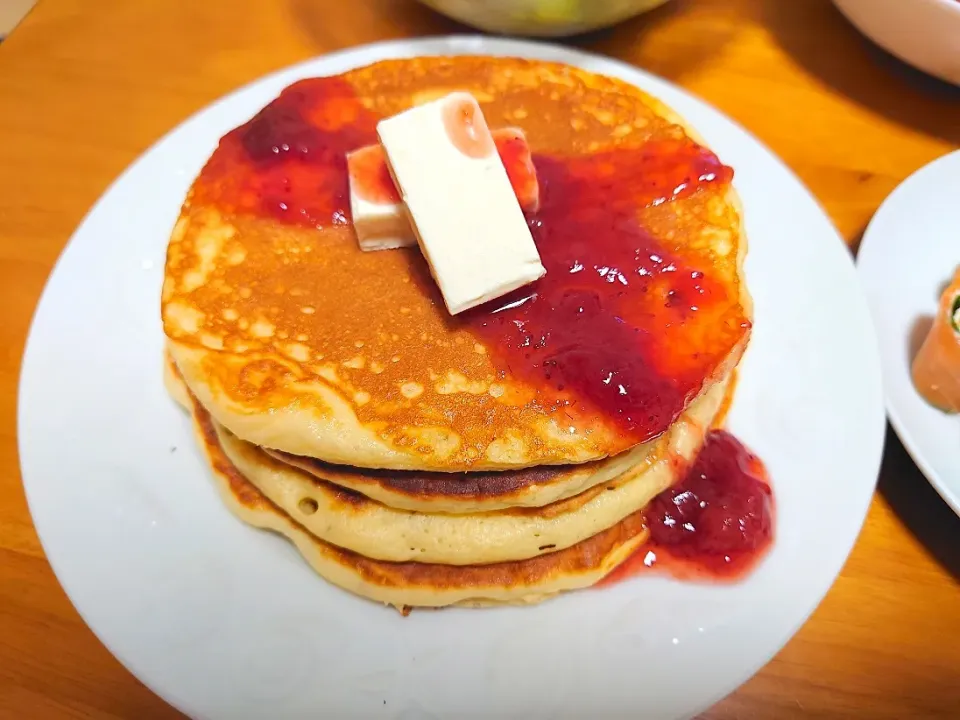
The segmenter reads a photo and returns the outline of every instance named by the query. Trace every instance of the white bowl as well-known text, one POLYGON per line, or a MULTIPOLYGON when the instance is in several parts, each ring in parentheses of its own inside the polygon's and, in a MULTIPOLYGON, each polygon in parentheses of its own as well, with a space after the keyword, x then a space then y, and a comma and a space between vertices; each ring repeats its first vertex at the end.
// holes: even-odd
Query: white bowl
POLYGON ((576 34, 610 26, 664 4, 668 0, 420 0, 424 4, 453 19, 487 32, 510 35, 556 37, 576 34))
POLYGON ((835 5, 864 34, 893 55, 925 72, 960 86, 960 0, 834 0, 835 5))

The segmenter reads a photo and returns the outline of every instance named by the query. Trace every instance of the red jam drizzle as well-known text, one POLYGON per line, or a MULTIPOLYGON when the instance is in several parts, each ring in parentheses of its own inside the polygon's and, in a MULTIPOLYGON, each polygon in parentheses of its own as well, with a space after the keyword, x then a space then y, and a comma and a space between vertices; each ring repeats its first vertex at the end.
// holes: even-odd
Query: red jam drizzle
POLYGON ((349 223, 351 218, 346 153, 376 142, 376 124, 379 118, 361 105, 347 82, 338 77, 303 80, 290 86, 248 122, 224 136, 194 187, 196 198, 236 212, 272 217, 287 223, 318 227, 349 223))
MULTIPOLYGON (((541 280, 464 316, 469 328, 486 339, 493 355, 516 375, 562 399, 561 405, 584 401, 614 423, 620 433, 638 443, 658 436, 675 420, 701 388, 703 379, 721 355, 713 345, 706 355, 686 351, 691 335, 686 323, 701 309, 728 305, 727 289, 681 258, 668 253, 636 220, 637 204, 654 205, 695 193, 707 184, 729 182, 733 172, 709 152, 688 140, 655 143, 636 149, 564 159, 534 156, 541 192, 541 209, 528 220, 547 273, 541 280)), ((738 316, 731 337, 739 336, 741 321, 738 316)))
POLYGON ((723 430, 713 430, 708 435, 703 448, 682 482, 659 495, 646 509, 646 520, 651 539, 605 579, 603 585, 615 582, 648 570, 661 570, 681 579, 730 581, 742 578, 752 570, 770 547, 774 533, 774 498, 762 462, 731 434, 723 430))

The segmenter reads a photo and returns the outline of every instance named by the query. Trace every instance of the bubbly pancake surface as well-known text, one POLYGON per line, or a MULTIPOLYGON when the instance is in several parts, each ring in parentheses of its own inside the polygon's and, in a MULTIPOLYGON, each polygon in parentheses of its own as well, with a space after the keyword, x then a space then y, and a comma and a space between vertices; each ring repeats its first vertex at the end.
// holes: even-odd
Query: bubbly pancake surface
POLYGON ((675 115, 632 86, 559 65, 504 58, 456 57, 388 61, 337 76, 297 82, 249 122, 226 136, 193 186, 169 245, 162 308, 172 354, 190 389, 219 422, 242 439, 279 451, 360 467, 445 471, 488 470, 597 460, 659 436, 708 385, 723 379, 738 360, 750 328, 749 300, 739 273, 744 246, 730 169, 690 138, 675 115), (479 99, 490 127, 520 126, 527 134, 542 188, 540 212, 527 217, 548 275, 515 295, 455 318, 448 315, 418 249, 361 253, 350 223, 344 152, 374 142, 377 120, 454 90, 469 90, 479 99))

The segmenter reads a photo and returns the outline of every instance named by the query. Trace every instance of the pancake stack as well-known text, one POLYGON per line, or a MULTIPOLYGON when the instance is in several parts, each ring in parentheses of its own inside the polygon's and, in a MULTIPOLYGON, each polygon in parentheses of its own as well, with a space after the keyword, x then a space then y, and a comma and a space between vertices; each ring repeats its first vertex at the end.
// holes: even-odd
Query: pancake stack
POLYGON ((647 542, 644 511, 654 497, 681 480, 719 414, 750 333, 751 308, 741 273, 745 244, 731 173, 667 107, 632 86, 565 66, 510 58, 434 57, 386 61, 338 76, 297 82, 245 124, 225 136, 190 190, 170 241, 161 305, 168 350, 167 387, 189 412, 224 502, 244 522, 288 536, 318 574, 343 589, 399 608, 528 603, 596 583, 647 542), (526 135, 540 179, 541 207, 527 218, 548 274, 528 288, 456 317, 448 314, 418 247, 362 253, 350 221, 345 153, 376 141, 377 121, 455 90, 477 97, 490 127, 520 127, 526 135))

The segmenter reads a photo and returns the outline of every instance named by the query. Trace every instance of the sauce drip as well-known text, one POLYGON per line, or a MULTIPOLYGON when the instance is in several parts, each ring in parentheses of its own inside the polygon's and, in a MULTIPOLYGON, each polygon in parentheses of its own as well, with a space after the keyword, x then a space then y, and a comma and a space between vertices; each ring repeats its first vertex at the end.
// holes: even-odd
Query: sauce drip
POLYGON ((770 547, 774 532, 774 499, 762 462, 731 434, 723 430, 713 430, 708 435, 700 454, 680 483, 657 496, 646 509, 646 520, 651 539, 604 580, 602 584, 609 584, 650 569, 663 570, 682 579, 736 580, 750 572, 770 547))
POLYGON ((541 192, 541 211, 529 216, 529 225, 548 273, 541 279, 464 316, 471 330, 485 339, 494 356, 520 378, 549 393, 558 409, 581 401, 616 425, 618 431, 639 444, 664 432, 700 390, 713 365, 731 349, 743 331, 742 318, 717 317, 706 323, 710 310, 737 306, 727 296, 727 289, 685 258, 670 253, 636 221, 638 206, 655 205, 692 194, 710 184, 729 183, 732 172, 711 153, 687 139, 645 145, 640 148, 565 159, 534 156, 541 192), (700 344, 708 353, 688 352, 692 322, 708 324, 720 339, 700 344))

